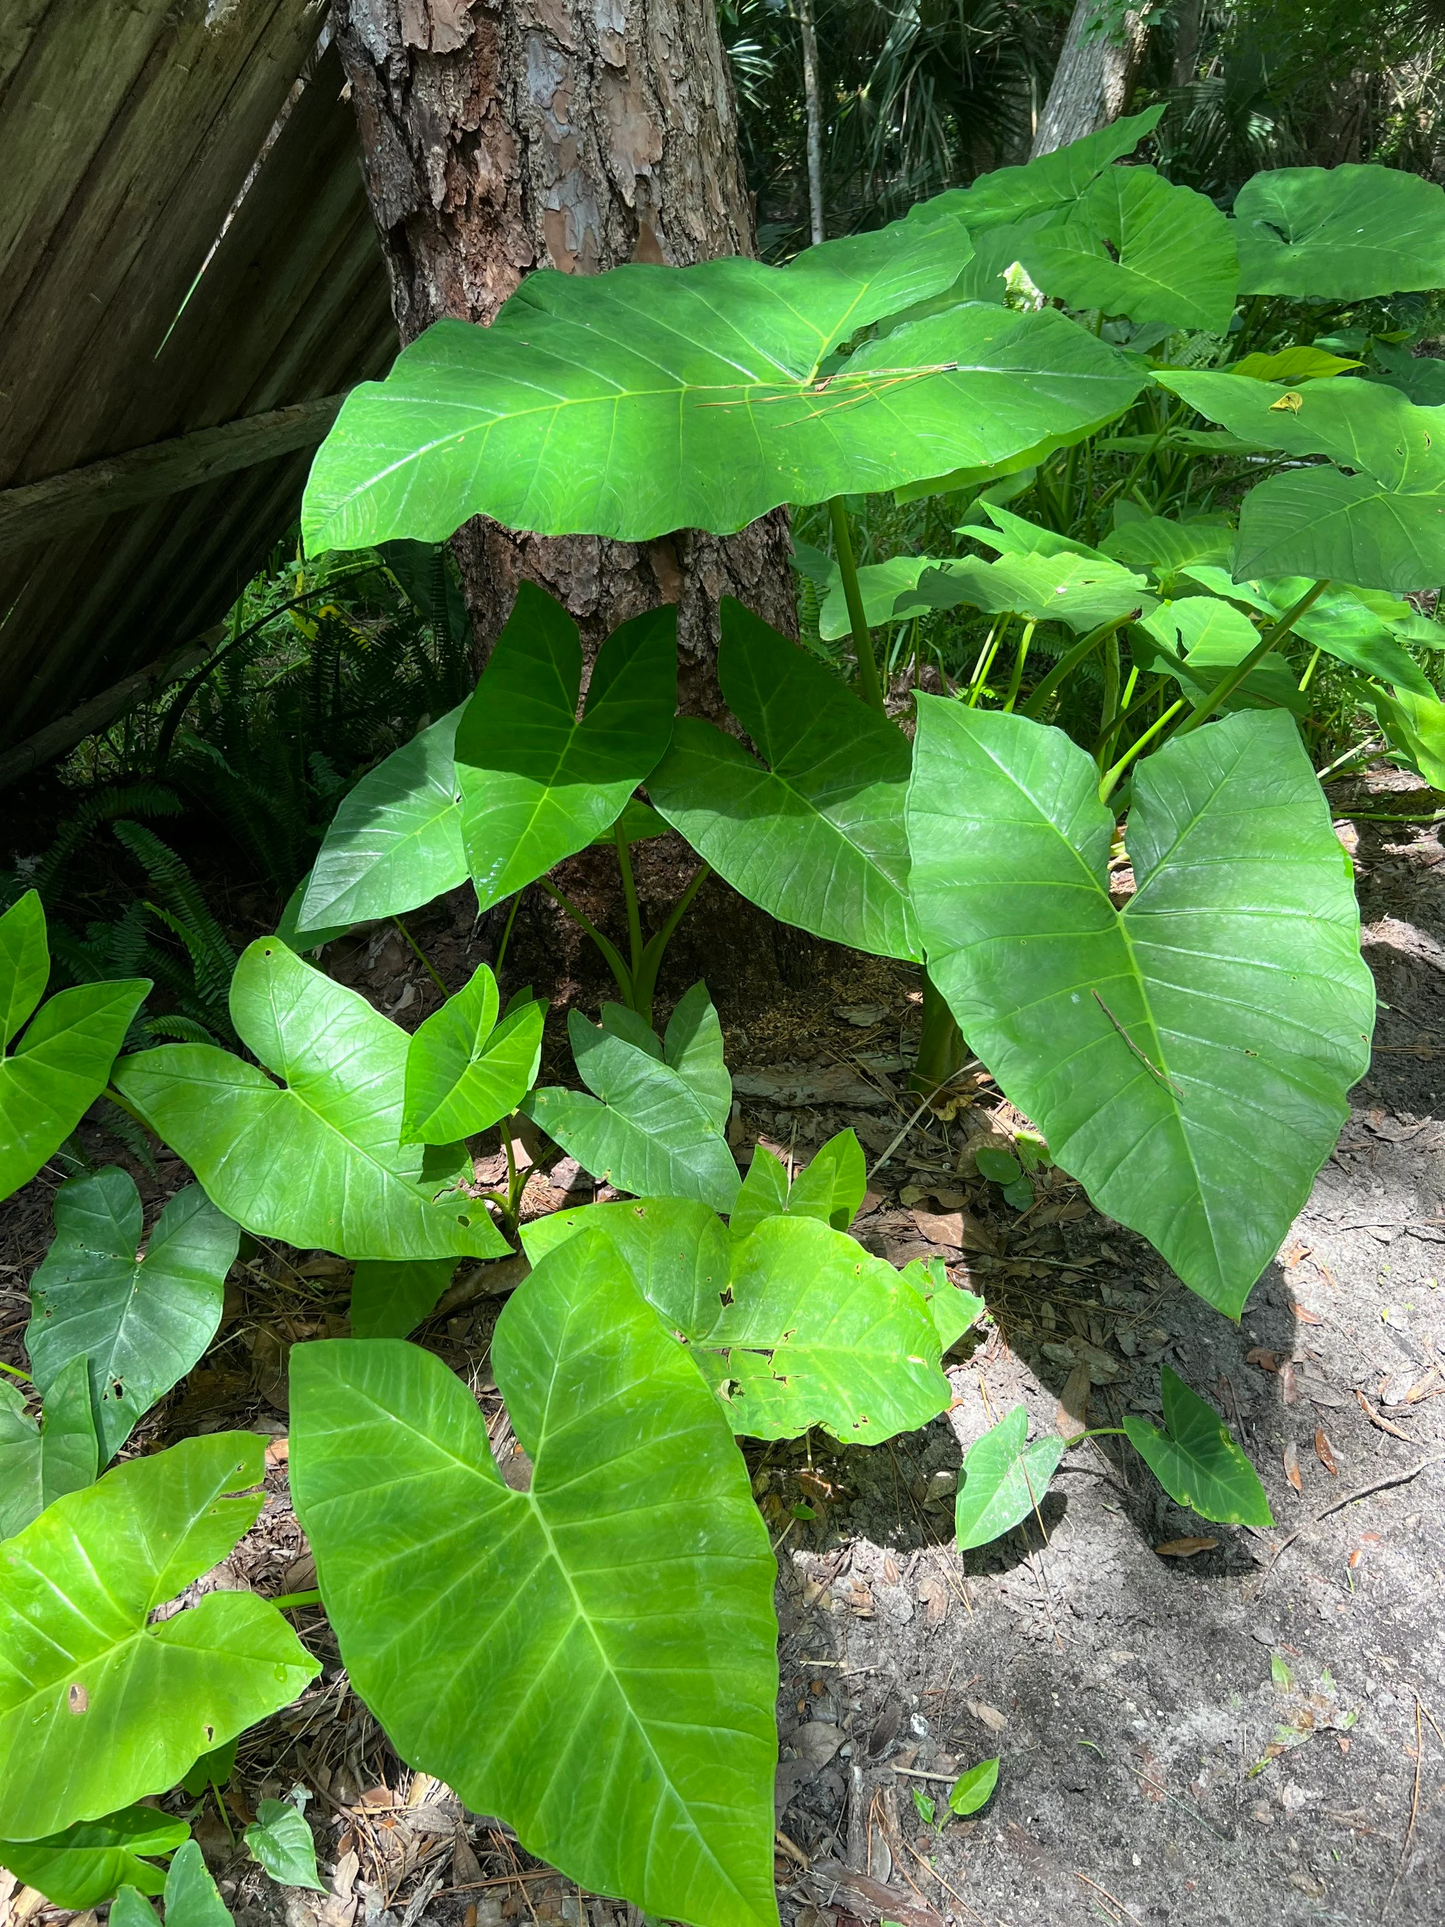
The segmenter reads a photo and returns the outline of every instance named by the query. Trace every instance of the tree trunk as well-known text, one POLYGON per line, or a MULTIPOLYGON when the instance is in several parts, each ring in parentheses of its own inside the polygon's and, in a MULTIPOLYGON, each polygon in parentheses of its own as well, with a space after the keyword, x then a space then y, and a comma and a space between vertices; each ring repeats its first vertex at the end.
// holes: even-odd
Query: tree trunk
POLYGON ((1104 10, 1102 0, 1076 0, 1045 105, 1039 119, 1031 151, 1032 159, 1054 151, 1112 123, 1125 111, 1143 53, 1147 31, 1145 14, 1128 10, 1118 28, 1110 27, 1100 17, 1104 10))
MULTIPOLYGON (((334 23, 358 118, 369 196, 390 269, 396 318, 404 344, 442 315, 488 324, 528 270, 547 265, 592 274, 632 260, 680 265, 753 250, 751 207, 738 156, 734 92, 709 0, 336 0, 334 23)), ((581 625, 589 657, 615 623, 667 599, 678 602, 683 707, 704 716, 721 712, 715 673, 718 596, 730 592, 787 633, 797 633, 786 515, 781 510, 732 538, 683 531, 643 545, 516 534, 478 517, 454 539, 473 622, 484 654, 509 613, 519 579, 537 580, 561 600, 581 625)))
POLYGON ((1174 88, 1181 89, 1194 83, 1198 76, 1199 51, 1202 27, 1203 0, 1181 0, 1175 12, 1173 53, 1171 68, 1171 83, 1174 88))
POLYGON ((826 235, 822 182, 822 118, 816 30, 812 0, 797 0, 796 11, 800 35, 806 118, 806 148, 811 240, 814 245, 821 243, 826 235))

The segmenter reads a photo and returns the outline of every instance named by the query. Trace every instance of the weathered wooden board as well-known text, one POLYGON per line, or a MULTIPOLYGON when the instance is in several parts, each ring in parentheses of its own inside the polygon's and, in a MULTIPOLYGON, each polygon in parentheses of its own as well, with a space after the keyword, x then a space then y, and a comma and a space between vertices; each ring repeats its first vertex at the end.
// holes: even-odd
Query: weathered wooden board
MULTIPOLYGON (((31 490, 79 468, 272 411, 320 401, 385 368, 396 347, 384 267, 362 188, 355 128, 335 52, 317 52, 326 0, 11 0, 0 18, 0 368, 0 491, 31 490)), ((165 497, 107 507, 93 488, 90 513, 0 552, 0 746, 20 740, 138 667, 183 647, 220 615, 293 518, 312 451, 293 442, 289 451, 165 497)))

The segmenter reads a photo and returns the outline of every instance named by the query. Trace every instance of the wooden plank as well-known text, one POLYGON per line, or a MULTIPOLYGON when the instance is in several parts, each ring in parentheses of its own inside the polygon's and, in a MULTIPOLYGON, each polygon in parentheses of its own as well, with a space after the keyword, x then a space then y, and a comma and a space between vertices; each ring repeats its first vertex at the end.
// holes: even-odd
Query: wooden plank
POLYGON ((0 492, 0 555, 40 540, 52 540, 121 509, 167 497, 290 452, 320 445, 339 411, 344 395, 335 394, 200 430, 78 468, 40 482, 0 492))
MULTIPOLYGON (((74 709, 0 757, 0 788, 8 787, 62 755, 89 736, 109 726, 121 716, 197 669, 211 652, 209 647, 197 646, 146 666, 74 709)), ((218 631, 215 642, 222 640, 218 631)))

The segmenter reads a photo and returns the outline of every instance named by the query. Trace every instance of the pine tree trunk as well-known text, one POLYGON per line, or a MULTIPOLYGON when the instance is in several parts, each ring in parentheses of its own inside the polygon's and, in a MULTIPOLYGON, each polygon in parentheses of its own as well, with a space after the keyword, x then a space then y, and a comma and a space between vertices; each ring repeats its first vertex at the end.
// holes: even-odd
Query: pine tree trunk
POLYGON ((1100 18, 1105 10, 1101 0, 1076 0, 1043 112, 1039 118, 1030 157, 1050 153, 1114 122, 1126 109, 1143 52, 1148 29, 1143 12, 1125 12, 1121 27, 1112 28, 1100 18))
MULTIPOLYGON (((390 268, 396 317, 404 344, 443 314, 488 324, 525 274, 540 266, 591 274, 631 261, 684 265, 715 256, 753 252, 752 214, 739 159, 734 92, 709 0, 336 0, 332 14, 360 128, 369 196, 390 268)), ((613 625, 665 599, 678 602, 683 707, 703 716, 721 712, 715 674, 717 597, 730 592, 787 633, 797 633, 786 515, 780 511, 727 540, 687 530, 644 544, 517 535, 479 517, 454 538, 469 605, 483 654, 508 616, 519 579, 536 580, 557 596, 580 622, 590 655, 613 625)))

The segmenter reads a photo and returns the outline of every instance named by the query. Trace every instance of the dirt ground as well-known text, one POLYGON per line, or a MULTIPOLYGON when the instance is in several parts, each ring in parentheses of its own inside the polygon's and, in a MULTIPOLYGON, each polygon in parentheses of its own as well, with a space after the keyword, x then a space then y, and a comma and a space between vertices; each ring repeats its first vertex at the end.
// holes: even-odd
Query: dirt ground
MULTIPOLYGON (((949 1359, 955 1407, 926 1430, 867 1452, 811 1443, 749 1450, 755 1489, 778 1546, 781 1649, 778 1891, 788 1927, 1176 1923, 1214 1927, 1445 1921, 1445 1275, 1445 858, 1438 827, 1362 820, 1340 830, 1357 863, 1367 951, 1383 999, 1373 1062, 1337 1148, 1237 1329, 1182 1288, 1144 1242, 1094 1214, 1061 1173, 1042 1175, 1034 1208, 1021 1216, 972 1170, 972 1145, 1019 1122, 985 1079, 949 1120, 916 1111, 905 1080, 920 1008, 912 974, 774 929, 711 883, 668 966, 667 994, 705 974, 724 1016, 741 1154, 759 1137, 798 1156, 847 1123, 878 1165, 856 1235, 896 1260, 933 1251, 988 1302, 990 1317, 949 1359), (1113 1438, 1070 1451, 1035 1524, 962 1559, 950 1545, 959 1450, 1021 1400, 1037 1434, 1157 1412, 1162 1361, 1222 1409, 1265 1480, 1277 1526, 1264 1532, 1208 1525, 1174 1505, 1113 1438), (998 1793, 975 1819, 950 1818, 946 1793, 957 1772, 997 1755, 998 1793)), ((499 1821, 463 1813, 446 1788, 401 1766, 348 1685, 322 1614, 295 1616, 326 1669, 305 1699, 245 1738, 224 1821, 210 1804, 195 1827, 242 1927, 286 1918, 290 1927, 640 1926, 641 1916, 538 1867, 499 1821), (279 1892, 227 1839, 259 1799, 303 1788, 329 1893, 279 1892)), ((287 1498, 285 1356, 292 1341, 344 1330, 348 1266, 247 1242, 213 1352, 142 1429, 140 1444, 241 1424, 273 1438, 267 1510, 232 1558, 200 1584, 300 1591, 315 1573, 287 1498)), ((6 1206, 0 1240, 0 1355, 19 1359, 28 1279, 48 1239, 53 1168, 6 1206)), ((330 967, 411 1028, 438 996, 402 939, 384 929, 337 947, 330 967)), ((505 978, 596 1005, 601 982, 543 910, 518 920, 505 978)), ((495 1296, 458 1305, 419 1335, 477 1384, 501 1456, 510 1435, 486 1365, 495 1296)), ((494 948, 500 929, 470 924, 460 897, 413 930, 452 989, 494 948)), ((1332 792, 1336 809, 1425 811, 1438 800, 1389 774, 1332 792)), ((134 1169, 151 1216, 187 1176, 173 1160, 146 1174, 88 1126, 97 1156, 134 1169)), ((676 854, 659 845, 641 864, 645 900, 675 887, 676 854)), ((0 1876, 12 1926, 65 1919, 0 1876)), ((538 1173, 528 1211, 582 1200, 538 1173)), ((583 904, 606 883, 590 856, 568 880, 583 904)), ((551 1070, 564 1069, 559 1027, 549 1025, 551 1070)))

